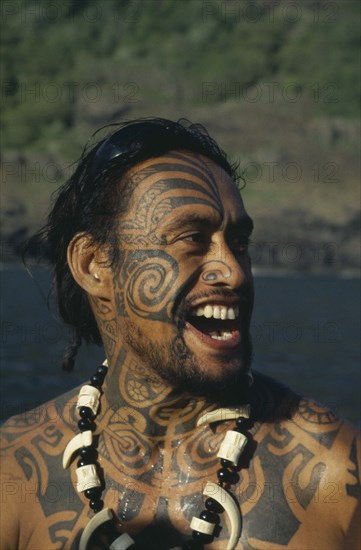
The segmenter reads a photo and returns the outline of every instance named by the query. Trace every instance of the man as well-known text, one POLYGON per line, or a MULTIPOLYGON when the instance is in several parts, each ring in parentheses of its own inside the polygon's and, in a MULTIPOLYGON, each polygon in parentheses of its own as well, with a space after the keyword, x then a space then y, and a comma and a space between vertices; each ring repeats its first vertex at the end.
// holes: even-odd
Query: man
POLYGON ((76 337, 65 362, 69 366, 81 338, 103 344, 108 366, 101 366, 83 389, 78 388, 34 412, 10 419, 4 427, 2 479, 2 550, 66 548, 211 549, 354 549, 358 547, 359 445, 354 429, 335 417, 332 412, 258 373, 250 373, 252 352, 249 331, 253 299, 253 283, 247 244, 253 227, 236 186, 236 169, 201 127, 159 119, 130 122, 85 154, 70 180, 60 191, 46 226, 37 239, 46 244, 54 268, 60 311, 65 321, 75 328, 76 337))

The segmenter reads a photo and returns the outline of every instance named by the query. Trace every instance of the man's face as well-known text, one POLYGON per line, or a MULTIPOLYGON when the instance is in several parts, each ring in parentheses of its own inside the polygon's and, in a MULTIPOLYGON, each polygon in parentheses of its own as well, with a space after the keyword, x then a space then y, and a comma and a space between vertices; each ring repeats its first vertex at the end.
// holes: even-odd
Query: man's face
POLYGON ((119 240, 122 253, 121 261, 114 271, 114 288, 118 322, 124 345, 134 359, 176 387, 196 393, 211 395, 238 380, 250 366, 251 352, 249 328, 253 302, 253 284, 247 247, 248 239, 252 229, 252 222, 245 210, 236 186, 225 171, 208 158, 190 153, 177 151, 143 162, 131 170, 127 176, 127 186, 131 188, 131 200, 126 214, 122 216, 119 226, 119 240))

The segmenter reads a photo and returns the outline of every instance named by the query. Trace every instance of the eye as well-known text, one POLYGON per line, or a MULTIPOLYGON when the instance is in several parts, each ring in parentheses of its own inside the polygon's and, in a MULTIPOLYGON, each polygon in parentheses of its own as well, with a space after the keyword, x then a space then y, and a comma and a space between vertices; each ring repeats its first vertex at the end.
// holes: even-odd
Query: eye
POLYGON ((230 241, 229 245, 232 251, 236 254, 244 254, 248 252, 249 238, 247 235, 237 235, 239 236, 234 236, 230 241))
POLYGON ((195 243, 201 244, 205 244, 206 240, 205 236, 200 232, 196 232, 191 234, 190 234, 183 237, 183 240, 189 241, 195 243))

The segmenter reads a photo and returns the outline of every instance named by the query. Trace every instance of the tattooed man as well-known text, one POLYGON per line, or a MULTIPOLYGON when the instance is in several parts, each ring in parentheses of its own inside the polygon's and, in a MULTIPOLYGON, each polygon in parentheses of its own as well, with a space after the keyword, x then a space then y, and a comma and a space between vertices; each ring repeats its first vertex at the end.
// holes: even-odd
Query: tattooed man
POLYGON ((249 332, 253 298, 253 283, 247 245, 253 226, 237 188, 236 168, 201 126, 156 119, 129 122, 85 153, 69 182, 60 190, 46 226, 37 236, 53 265, 60 314, 75 330, 75 339, 65 361, 68 369, 81 339, 103 345, 109 368, 101 367, 89 386, 101 389, 100 408, 94 412, 88 405, 76 410, 78 388, 35 411, 9 420, 3 428, 2 505, 1 549, 121 549, 161 550, 172 549, 355 550, 359 548, 357 507, 360 491, 360 449, 356 431, 327 409, 258 373, 250 373, 252 351, 249 332), (93 437, 62 464, 64 450, 80 429, 93 437), (77 493, 77 469, 88 474, 93 463, 100 483, 77 493), (107 520, 89 532, 84 531, 92 517, 107 520), (248 441, 242 450, 242 433, 248 441), (220 409, 215 419, 211 412, 220 409))

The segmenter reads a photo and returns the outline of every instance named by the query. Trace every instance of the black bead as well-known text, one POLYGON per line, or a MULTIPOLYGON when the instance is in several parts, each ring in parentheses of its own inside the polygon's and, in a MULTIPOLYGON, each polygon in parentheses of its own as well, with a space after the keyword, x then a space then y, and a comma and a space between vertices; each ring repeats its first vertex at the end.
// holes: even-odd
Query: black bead
POLYGON ((89 430, 93 430, 94 428, 94 424, 87 418, 81 418, 78 422, 78 426, 81 432, 83 432, 89 430))
POLYGON ((236 420, 236 426, 235 431, 238 431, 239 433, 243 433, 243 434, 252 427, 252 422, 250 419, 241 417, 236 420))
POLYGON ((243 434, 244 436, 249 428, 250 427, 245 424, 241 425, 243 426, 236 425, 236 426, 233 431, 243 434))
POLYGON ((89 407, 81 407, 79 410, 79 415, 81 418, 85 418, 89 419, 93 417, 94 415, 92 411, 89 407))
POLYGON ((89 505, 92 510, 96 513, 100 512, 103 509, 104 503, 102 500, 96 499, 98 500, 90 500, 89 505))
POLYGON ((232 472, 226 469, 227 468, 222 468, 217 471, 217 475, 220 482, 225 483, 232 483, 233 476, 232 472))
POLYGON ((85 466, 90 464, 94 464, 94 459, 91 457, 80 457, 77 463, 77 467, 80 467, 85 466))
POLYGON ((230 467, 234 466, 232 462, 226 459, 223 459, 223 457, 220 461, 222 466, 226 468, 230 468, 230 467))
POLYGON ((208 497, 205 502, 205 508, 210 511, 213 512, 218 513, 222 513, 224 510, 223 506, 218 502, 213 499, 214 498, 208 497))
POLYGON ((247 419, 243 418, 244 417, 240 417, 236 419, 236 423, 237 427, 244 427, 247 419))
POLYGON ((101 495, 102 491, 100 487, 91 487, 93 488, 86 489, 84 492, 84 496, 88 499, 95 500, 99 500, 101 495))
POLYGON ((96 374, 97 374, 103 377, 103 379, 104 379, 108 371, 108 368, 106 366, 102 365, 97 369, 96 374))
POLYGON ((91 446, 85 446, 87 447, 82 447, 79 454, 80 454, 81 457, 86 458, 90 458, 95 459, 96 455, 96 450, 91 446))
POLYGON ((245 429, 246 428, 242 427, 236 426, 234 429, 235 432, 240 433, 244 435, 245 429))
POLYGON ((203 545, 202 543, 195 540, 190 540, 186 542, 185 542, 182 547, 182 550, 203 550, 203 545))
POLYGON ((93 375, 90 381, 90 384, 95 387, 99 389, 100 389, 104 381, 104 377, 98 374, 94 374, 96 375, 93 375))
POLYGON ((213 541, 213 536, 203 533, 199 531, 193 531, 192 535, 194 540, 207 544, 213 541))
POLYGON ((219 516, 215 513, 207 510, 205 510, 200 513, 199 518, 203 520, 217 525, 220 521, 220 520, 219 516))

